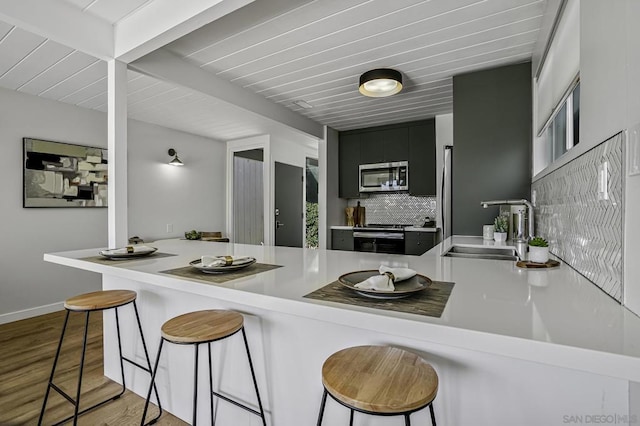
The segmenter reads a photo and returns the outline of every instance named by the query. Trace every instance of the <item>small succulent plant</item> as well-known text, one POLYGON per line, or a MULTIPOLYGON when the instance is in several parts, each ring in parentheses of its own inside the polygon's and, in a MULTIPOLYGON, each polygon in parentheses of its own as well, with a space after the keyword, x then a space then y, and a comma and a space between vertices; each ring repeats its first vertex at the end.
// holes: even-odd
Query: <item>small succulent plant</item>
POLYGON ((494 220, 494 230, 495 232, 504 233, 508 232, 508 220, 507 216, 502 215, 498 215, 494 220))
POLYGON ((540 247, 548 247, 548 241, 541 237, 534 237, 528 242, 529 246, 540 247))
POLYGON ((199 232, 195 230, 192 230, 188 232, 185 232, 185 238, 189 240, 198 240, 201 238, 202 234, 199 232))

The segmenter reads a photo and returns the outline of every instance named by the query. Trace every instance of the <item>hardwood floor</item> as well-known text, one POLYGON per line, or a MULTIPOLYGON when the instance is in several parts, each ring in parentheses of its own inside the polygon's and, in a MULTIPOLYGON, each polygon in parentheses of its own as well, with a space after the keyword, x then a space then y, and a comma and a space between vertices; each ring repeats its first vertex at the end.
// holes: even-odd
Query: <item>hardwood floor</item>
MULTIPOLYGON (((33 425, 37 423, 62 326, 65 312, 61 311, 0 326, 0 425, 33 425)), ((120 386, 103 375, 102 315, 94 312, 90 317, 90 325, 82 388, 81 408, 87 406, 119 392, 120 386)), ((69 322, 54 381, 58 386, 71 395, 75 395, 84 321, 84 314, 72 313, 69 322)), ((79 425, 138 425, 145 400, 127 390, 122 397, 80 417, 79 425)), ((73 406, 56 392, 51 390, 43 425, 51 424, 73 413, 73 406)), ((157 425, 186 425, 182 421, 165 412, 157 425)), ((155 416, 157 408, 152 405, 151 414, 155 416)))

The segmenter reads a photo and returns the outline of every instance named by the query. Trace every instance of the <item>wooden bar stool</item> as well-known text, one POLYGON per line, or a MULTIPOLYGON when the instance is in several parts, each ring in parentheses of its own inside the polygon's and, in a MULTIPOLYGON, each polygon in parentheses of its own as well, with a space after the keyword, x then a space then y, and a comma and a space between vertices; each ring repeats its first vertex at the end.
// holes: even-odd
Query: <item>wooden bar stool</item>
MULTIPOLYGON (((151 375, 152 369, 136 304, 137 295, 135 291, 125 290, 106 290, 78 295, 66 300, 64 304, 66 315, 60 339, 39 418, 38 425, 42 424, 50 390, 54 389, 74 406, 74 414, 60 421, 54 425, 62 424, 72 419, 75 426, 80 415, 119 398, 125 391, 124 360, 129 363, 147 372, 151 375), (108 309, 115 309, 115 313, 122 380, 122 387, 119 393, 85 409, 79 410, 80 404, 82 380, 87 341, 90 312, 107 310, 108 309), (75 400, 65 392, 53 383, 54 376, 64 338, 70 312, 86 313, 83 343, 79 372, 78 382, 75 400), (118 308, 132 303, 133 305, 139 332, 142 342, 147 363, 146 367, 123 356, 122 349, 118 308)), ((162 409, 159 403, 158 419, 162 413, 162 409)), ((158 398, 157 388, 155 389, 156 398, 158 398)))
POLYGON ((350 409, 350 425, 353 425, 354 411, 381 416, 404 416, 406 426, 410 426, 410 414, 429 406, 432 424, 436 426, 435 417, 432 403, 438 390, 438 378, 436 372, 425 360, 410 352, 397 348, 386 346, 361 346, 344 349, 331 355, 325 362, 322 369, 322 378, 324 389, 317 425, 321 426, 328 393, 336 401, 350 409))
MULTIPOLYGON (((162 348, 165 341, 176 344, 193 345, 195 350, 193 399, 193 409, 192 426, 197 424, 197 400, 199 344, 208 343, 209 384, 211 416, 211 424, 214 424, 213 396, 233 404, 254 414, 262 419, 263 426, 266 426, 266 422, 245 331, 243 325, 244 319, 242 315, 236 312, 224 310, 204 310, 184 314, 166 321, 161 327, 161 337, 151 381, 141 421, 141 425, 145 424, 146 413, 150 400, 152 386, 155 386, 155 379, 159 364, 162 348), (218 393, 213 390, 213 385, 211 355, 211 343, 220 340, 230 337, 241 330, 259 407, 258 411, 218 393)), ((146 424, 155 424, 156 418, 146 424)))

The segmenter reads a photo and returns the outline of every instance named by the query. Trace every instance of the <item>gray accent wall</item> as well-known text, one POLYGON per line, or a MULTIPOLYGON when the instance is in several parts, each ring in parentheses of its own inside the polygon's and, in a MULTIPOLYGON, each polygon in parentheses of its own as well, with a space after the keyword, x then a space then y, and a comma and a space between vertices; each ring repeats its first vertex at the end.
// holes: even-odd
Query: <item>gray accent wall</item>
POLYGON ((531 87, 531 62, 496 68, 453 77, 453 109, 454 143, 453 158, 452 215, 453 235, 482 235, 482 224, 490 224, 499 212, 497 207, 481 208, 480 200, 530 198, 531 171, 532 100, 531 87))

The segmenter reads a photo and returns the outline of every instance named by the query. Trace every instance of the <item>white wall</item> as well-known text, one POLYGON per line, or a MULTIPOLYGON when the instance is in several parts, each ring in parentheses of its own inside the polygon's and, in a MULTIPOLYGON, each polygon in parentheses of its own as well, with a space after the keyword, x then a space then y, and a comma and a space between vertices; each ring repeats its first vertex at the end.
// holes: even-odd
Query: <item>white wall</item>
MULTIPOLYGON (((581 0, 581 93, 580 146, 572 150, 579 154, 617 133, 640 123, 640 43, 640 29, 637 25, 637 18, 640 14, 640 3, 636 0, 617 0, 606 2, 595 0, 581 0)), ((625 163, 622 168, 625 181, 624 212, 624 262, 623 295, 625 306, 640 315, 640 264, 636 261, 640 255, 640 226, 637 220, 640 215, 640 176, 628 176, 625 163)))
POLYGON ((226 210, 225 196, 226 164, 226 143, 129 119, 128 128, 128 205, 129 209, 128 220, 129 235, 139 235, 145 241, 150 240, 184 236, 184 232, 194 229, 201 231, 224 231, 226 210), (167 164, 171 158, 167 153, 169 148, 174 148, 185 165, 181 167, 171 166, 167 164), (173 225, 173 232, 167 232, 167 224, 173 225))
MULTIPOLYGON (((106 114, 0 88, 0 144, 5 162, 0 172, 2 202, 0 208, 0 324, 61 309, 63 300, 76 294, 101 289, 100 275, 43 262, 43 253, 107 246, 107 208, 101 208, 22 208, 22 138, 27 137, 103 147, 107 146, 107 119, 106 114)), ((129 209, 129 232, 147 239, 180 235, 187 227, 207 230, 223 229, 225 212, 224 195, 224 145, 211 140, 136 121, 128 121, 129 209), (175 147, 186 164, 182 169, 165 165, 170 159, 166 152, 169 147, 175 147), (174 223, 174 233, 166 234, 166 223, 174 223), (186 184, 193 181, 202 182, 202 186, 186 184)))
POLYGON ((11 321, 59 309, 61 305, 56 303, 77 293, 98 290, 101 284, 100 277, 95 274, 45 263, 42 256, 46 252, 106 246, 107 242, 107 208, 78 209, 66 208, 37 208, 23 209, 22 204, 23 170, 22 166, 23 150, 22 138, 27 137, 103 147, 107 145, 106 114, 76 107, 0 88, 0 143, 4 165, 0 169, 1 191, 2 195, 0 229, 0 323, 11 321))

